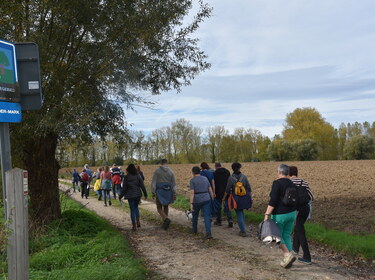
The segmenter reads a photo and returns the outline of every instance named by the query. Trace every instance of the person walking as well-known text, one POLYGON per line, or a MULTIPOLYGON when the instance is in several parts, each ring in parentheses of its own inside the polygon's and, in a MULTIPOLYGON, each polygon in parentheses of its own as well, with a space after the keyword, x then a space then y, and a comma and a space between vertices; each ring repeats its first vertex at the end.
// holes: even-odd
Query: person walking
POLYGON ((76 188, 78 189, 79 180, 80 178, 79 174, 76 170, 75 168, 72 174, 72 187, 74 191, 75 192, 76 192, 76 188))
POLYGON ((280 248, 285 256, 280 263, 280 265, 285 268, 290 268, 296 259, 295 255, 292 251, 292 242, 291 235, 294 225, 296 219, 297 211, 298 198, 296 186, 293 183, 288 177, 289 175, 289 166, 285 164, 279 164, 277 171, 278 180, 273 181, 270 195, 270 199, 265 214, 264 220, 271 218, 276 222, 279 228, 282 240, 281 241, 280 248), (291 196, 295 202, 293 203, 286 198, 291 196))
POLYGON ((89 190, 90 189, 90 185, 92 180, 92 175, 93 175, 91 170, 89 168, 88 164, 86 164, 85 163, 84 168, 89 177, 87 189, 89 190))
POLYGON ((228 180, 223 201, 227 200, 229 195, 235 193, 235 187, 238 182, 242 183, 242 184, 246 191, 246 198, 250 201, 246 204, 250 206, 245 208, 240 205, 238 205, 237 209, 235 208, 237 218, 237 222, 240 230, 239 234, 242 238, 247 236, 246 230, 246 226, 244 213, 244 209, 247 209, 251 207, 251 202, 252 190, 249 182, 247 178, 241 171, 242 166, 239 162, 232 163, 232 167, 233 173, 228 179, 228 180))
POLYGON ((297 255, 299 252, 299 248, 301 247, 303 251, 303 258, 299 257, 298 261, 305 264, 312 264, 308 243, 306 236, 305 229, 304 225, 310 213, 310 209, 309 202, 313 200, 313 195, 311 190, 307 182, 302 179, 298 177, 298 168, 295 166, 290 166, 289 174, 291 181, 295 184, 297 188, 306 188, 305 192, 300 193, 305 193, 306 199, 300 199, 298 206, 298 211, 296 220, 294 228, 293 243, 293 250, 297 255))
POLYGON ((116 192, 120 197, 121 193, 121 182, 122 184, 121 176, 121 172, 120 168, 118 168, 116 164, 113 164, 111 170, 111 176, 113 187, 112 192, 113 190, 113 196, 115 200, 116 198, 116 192))
POLYGON ((152 196, 156 201, 157 210, 163 221, 163 226, 162 224, 163 229, 167 230, 171 222, 168 216, 169 208, 169 204, 173 202, 176 198, 177 190, 175 176, 172 170, 168 166, 168 161, 165 159, 161 159, 161 166, 155 170, 152 180, 151 185, 152 192, 152 196), (162 202, 159 200, 163 200, 162 202))
POLYGON ((122 189, 123 191, 119 196, 119 200, 123 197, 128 200, 130 211, 130 215, 132 223, 132 231, 136 231, 137 227, 141 227, 140 220, 140 216, 138 206, 140 202, 141 198, 143 192, 145 200, 147 199, 147 192, 145 188, 144 183, 137 170, 134 164, 129 164, 126 170, 127 174, 123 179, 122 189))
POLYGON ((215 165, 215 170, 213 174, 215 186, 215 200, 216 200, 220 203, 220 207, 218 210, 216 221, 215 220, 214 225, 216 225, 221 226, 222 224, 222 212, 221 214, 222 204, 224 207, 224 213, 226 214, 228 223, 228 227, 233 227, 233 221, 231 212, 228 207, 228 200, 227 198, 224 202, 223 200, 228 180, 230 176, 230 171, 223 167, 222 166, 220 162, 216 162, 215 165))
POLYGON ((98 168, 96 172, 93 175, 93 179, 97 179, 96 180, 94 184, 94 190, 98 196, 98 199, 99 201, 102 200, 102 191, 101 187, 102 183, 100 177, 102 170, 102 168, 98 168))
POLYGON ((205 162, 202 162, 200 166, 201 166, 201 170, 200 175, 205 176, 208 180, 215 194, 215 183, 213 174, 214 172, 210 169, 209 165, 205 162))
POLYGON ((192 227, 193 233, 197 234, 197 228, 199 213, 201 209, 203 212, 206 235, 207 240, 212 238, 211 229, 211 199, 214 199, 214 194, 211 186, 208 180, 205 176, 200 175, 200 167, 196 166, 192 168, 193 177, 190 181, 190 208, 193 213, 192 222, 192 227))
POLYGON ((102 188, 103 195, 104 201, 104 206, 107 207, 107 197, 108 199, 108 203, 110 206, 112 205, 111 200, 110 194, 112 187, 111 172, 109 168, 109 166, 105 166, 103 171, 101 173, 100 177, 102 184, 101 188, 102 188))
POLYGON ((88 199, 89 193, 88 185, 89 177, 86 171, 86 169, 83 169, 81 175, 80 173, 81 181, 81 194, 82 200, 85 196, 86 199, 88 199))
POLYGON ((140 166, 138 164, 137 167, 136 166, 139 175, 140 175, 143 181, 145 180, 144 174, 141 170, 140 166))

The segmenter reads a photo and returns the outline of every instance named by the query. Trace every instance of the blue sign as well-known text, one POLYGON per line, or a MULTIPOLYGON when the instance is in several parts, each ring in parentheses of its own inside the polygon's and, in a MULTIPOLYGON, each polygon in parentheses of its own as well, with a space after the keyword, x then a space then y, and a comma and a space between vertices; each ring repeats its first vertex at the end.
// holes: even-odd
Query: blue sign
POLYGON ((20 102, 20 97, 19 93, 17 89, 18 78, 15 45, 9 42, 4 41, 0 40, 0 100, 12 102, 20 102))
POLYGON ((21 122, 22 118, 22 113, 21 106, 19 103, 5 102, 0 102, 0 122, 9 123, 16 123, 21 122))

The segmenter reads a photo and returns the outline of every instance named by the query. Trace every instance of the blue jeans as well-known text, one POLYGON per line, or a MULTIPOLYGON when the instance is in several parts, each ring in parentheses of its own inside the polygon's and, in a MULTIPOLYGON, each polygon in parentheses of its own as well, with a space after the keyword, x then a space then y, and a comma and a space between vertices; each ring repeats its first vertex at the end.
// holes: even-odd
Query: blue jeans
POLYGON ((139 209, 138 207, 141 197, 136 197, 134 198, 128 198, 128 201, 130 209, 130 215, 132 223, 132 224, 136 224, 136 220, 139 219, 139 209))
POLYGON ((103 194, 104 201, 105 205, 107 202, 107 198, 108 196, 108 201, 109 201, 111 200, 110 195, 110 189, 108 190, 102 190, 103 194))
POLYGON ((198 203, 193 203, 193 207, 194 209, 193 213, 192 224, 193 232, 197 234, 197 230, 198 218, 200 210, 202 209, 204 220, 205 225, 206 233, 211 232, 211 201, 209 200, 207 201, 206 201, 198 203))
MULTIPOLYGON (((229 210, 228 205, 228 200, 225 200, 224 205, 224 213, 226 214, 228 222, 233 220, 231 211, 229 210)), ((221 211, 222 207, 221 205, 219 211, 217 215, 217 219, 215 219, 219 222, 223 221, 222 220, 222 215, 221 211)))
POLYGON ((241 232, 246 232, 245 218, 243 210, 235 210, 237 217, 237 221, 241 232))
POLYGON ((113 190, 112 188, 114 199, 116 199, 116 194, 117 192, 118 196, 120 196, 122 191, 121 184, 113 184, 113 190))

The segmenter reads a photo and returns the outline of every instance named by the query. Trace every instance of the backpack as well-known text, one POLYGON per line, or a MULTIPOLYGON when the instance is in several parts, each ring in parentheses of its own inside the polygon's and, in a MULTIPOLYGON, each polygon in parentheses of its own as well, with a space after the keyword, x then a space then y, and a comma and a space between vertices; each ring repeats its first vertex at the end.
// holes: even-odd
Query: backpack
POLYGON ((161 182, 156 184, 156 195, 161 205, 168 205, 174 202, 173 198, 174 194, 173 193, 171 184, 167 182, 161 182))
POLYGON ((285 193, 281 200, 284 205, 288 207, 294 207, 297 205, 298 199, 298 192, 297 188, 293 183, 293 186, 287 187, 285 191, 285 193))
POLYGON ((82 181, 80 182, 88 182, 89 178, 88 174, 86 173, 82 173, 81 175, 82 175, 80 180, 82 181))
POLYGON ((300 185, 297 186, 298 198, 299 199, 298 203, 300 206, 304 206, 308 204, 310 201, 310 197, 307 188, 302 185, 303 183, 303 181, 301 179, 300 185))
POLYGON ((239 179, 243 178, 241 177, 240 177, 235 184, 234 190, 234 194, 238 196, 245 196, 246 194, 247 193, 245 188, 243 184, 239 179))

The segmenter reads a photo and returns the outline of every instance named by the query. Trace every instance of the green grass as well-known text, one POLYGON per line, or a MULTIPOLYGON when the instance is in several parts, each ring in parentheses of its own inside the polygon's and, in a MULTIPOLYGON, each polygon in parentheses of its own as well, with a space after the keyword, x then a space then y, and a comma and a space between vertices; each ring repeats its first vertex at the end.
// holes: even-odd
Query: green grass
POLYGON ((64 199, 63 204, 66 209, 62 214, 62 218, 51 223, 46 229, 44 233, 30 239, 30 279, 48 279, 71 280, 78 279, 82 280, 131 279, 147 279, 147 271, 140 260, 135 257, 133 252, 125 238, 106 221, 87 210, 83 209, 81 205, 69 199, 64 199))
MULTIPOLYGON (((308 222, 305 224, 306 234, 309 239, 321 244, 326 245, 340 252, 353 256, 358 256, 370 260, 375 260, 375 235, 353 235, 348 233, 327 229, 317 223, 308 222)), ((176 200, 172 206, 177 209, 186 210, 190 208, 190 201, 188 197, 182 195, 178 195, 176 200)), ((258 224, 264 219, 264 216, 250 211, 244 211, 246 222, 258 224)), ((236 215, 233 210, 232 214, 235 219, 236 215)))

